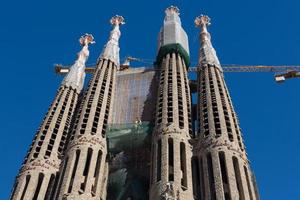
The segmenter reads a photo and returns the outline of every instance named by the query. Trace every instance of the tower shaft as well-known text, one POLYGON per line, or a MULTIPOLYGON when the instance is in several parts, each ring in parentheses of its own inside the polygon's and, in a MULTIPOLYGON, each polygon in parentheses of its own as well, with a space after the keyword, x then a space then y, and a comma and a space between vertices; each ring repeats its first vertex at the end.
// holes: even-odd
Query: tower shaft
POLYGON ((183 59, 184 53, 175 46, 182 48, 187 47, 187 36, 183 37, 185 33, 181 27, 178 10, 176 7, 171 7, 166 10, 166 16, 162 32, 170 34, 162 37, 169 39, 167 46, 164 39, 161 44, 160 53, 167 52, 163 55, 157 55, 163 59, 158 66, 160 68, 159 89, 156 108, 156 121, 152 139, 152 160, 150 192, 150 200, 162 199, 184 199, 189 200, 193 199, 192 185, 191 160, 192 155, 191 146, 189 142, 191 130, 191 110, 190 93, 188 83, 186 61, 183 59), (179 43, 174 43, 178 32, 181 32, 179 43), (175 35, 175 39, 169 36, 175 35))
POLYGON ((61 178, 58 188, 59 198, 68 197, 67 199, 82 199, 100 198, 105 194, 108 169, 106 159, 107 154, 106 137, 106 129, 107 123, 111 114, 111 101, 113 97, 114 84, 116 73, 116 65, 109 60, 101 59, 98 64, 97 69, 91 81, 83 102, 83 105, 79 114, 75 122, 75 126, 72 134, 70 143, 64 159, 64 162, 61 168, 61 178))
POLYGON ((73 130, 63 163, 61 167, 61 173, 57 191, 57 199, 70 199, 74 200, 85 199, 106 199, 106 188, 108 177, 107 149, 106 132, 107 125, 110 120, 112 113, 112 101, 114 96, 116 73, 119 62, 119 51, 118 42, 120 35, 119 26, 123 21, 123 17, 117 16, 111 19, 114 28, 110 35, 110 39, 105 47, 97 65, 96 70, 90 82, 83 101, 74 124, 73 130))
POLYGON ((57 95, 33 141, 31 146, 21 168, 15 184, 11 199, 15 200, 30 199, 45 199, 49 197, 54 183, 54 180, 57 174, 61 160, 61 156, 65 143, 70 124, 70 122, 78 97, 78 93, 70 87, 62 86, 58 91, 57 95))
POLYGON ((209 18, 206 16, 201 16, 195 20, 202 27, 201 38, 202 45, 200 49, 198 81, 198 118, 199 130, 197 143, 194 147, 193 165, 196 176, 194 180, 194 192, 196 197, 201 199, 224 200, 230 199, 235 200, 254 200, 258 199, 255 192, 256 190, 252 174, 246 154, 239 125, 224 79, 221 66, 212 45, 210 41, 210 36, 206 28, 209 23, 209 18))
POLYGON ((82 49, 79 53, 78 58, 75 63, 71 68, 70 72, 62 83, 52 104, 49 109, 41 125, 34 138, 17 177, 11 197, 12 200, 24 200, 28 199, 37 200, 52 199, 54 190, 53 186, 58 172, 70 125, 71 120, 77 103, 79 94, 83 85, 85 62, 88 56, 88 44, 92 42, 92 35, 86 35, 81 38, 82 49))
POLYGON ((191 146, 188 141, 190 138, 189 134, 190 110, 190 94, 187 82, 186 66, 179 53, 171 53, 166 55, 162 62, 160 78, 159 95, 157 105, 156 124, 152 141, 152 152, 153 156, 152 165, 152 176, 150 192, 150 199, 159 199, 167 195, 184 199, 192 199, 192 179, 190 159, 192 155, 191 146))

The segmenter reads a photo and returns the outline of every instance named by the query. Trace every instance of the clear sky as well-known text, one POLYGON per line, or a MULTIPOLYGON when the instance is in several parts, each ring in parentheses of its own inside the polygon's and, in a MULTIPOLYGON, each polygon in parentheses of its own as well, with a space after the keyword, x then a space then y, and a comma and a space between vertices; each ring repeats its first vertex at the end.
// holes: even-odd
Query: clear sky
MULTIPOLYGON (((196 64, 199 45, 198 32, 193 23, 195 17, 202 13, 209 15, 213 21, 209 29, 220 60, 224 64, 263 65, 300 65, 300 0, 224 0, 138 1, 123 0, 105 1, 64 1, 60 0, 42 1, 7 1, 1 1, 0 24, 1 93, 0 104, 1 137, 0 142, 0 199, 8 199, 13 182, 33 137, 45 113, 53 99, 62 77, 54 74, 53 63, 72 64, 80 47, 77 39, 84 33, 92 33, 97 43, 90 48, 90 57, 88 63, 95 63, 109 34, 111 28, 108 21, 115 14, 123 15, 127 23, 121 28, 122 34, 120 43, 122 59, 127 55, 148 59, 154 59, 156 54, 157 35, 163 21, 165 7, 176 5, 180 8, 182 23, 189 36, 192 65, 196 64)), ((299 146, 300 136, 299 126, 300 114, 300 79, 289 80, 282 84, 276 84, 271 73, 226 73, 225 77, 240 121, 249 158, 257 178, 261 199, 272 200, 300 200, 300 166, 299 146)))

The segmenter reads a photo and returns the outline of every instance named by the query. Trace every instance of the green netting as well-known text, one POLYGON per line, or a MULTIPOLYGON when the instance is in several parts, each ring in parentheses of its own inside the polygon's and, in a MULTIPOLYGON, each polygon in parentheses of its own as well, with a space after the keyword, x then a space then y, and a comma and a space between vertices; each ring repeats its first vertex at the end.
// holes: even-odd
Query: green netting
POLYGON ((156 59, 156 63, 154 64, 160 65, 163 59, 167 54, 175 52, 175 53, 179 53, 183 58, 187 67, 191 66, 190 65, 190 59, 189 55, 185 49, 178 43, 174 43, 176 44, 169 44, 165 45, 160 48, 156 59))
POLYGON ((148 200, 148 196, 147 192, 149 187, 148 182, 149 180, 146 181, 133 176, 127 169, 121 169, 111 173, 110 173, 108 185, 108 200, 128 200, 129 196, 131 199, 144 200, 148 200))
POLYGON ((107 200, 127 200, 128 198, 142 200, 147 200, 148 198, 147 192, 149 185, 149 177, 150 147, 149 143, 153 125, 149 122, 136 122, 138 123, 120 124, 110 124, 107 130, 108 146, 110 155, 109 164, 108 195, 107 200))
POLYGON ((153 126, 150 122, 145 121, 143 122, 132 123, 124 124, 110 124, 109 123, 107 131, 108 145, 109 152, 113 153, 117 153, 123 151, 124 151, 141 146, 145 143, 146 138, 151 135, 152 130, 153 126))

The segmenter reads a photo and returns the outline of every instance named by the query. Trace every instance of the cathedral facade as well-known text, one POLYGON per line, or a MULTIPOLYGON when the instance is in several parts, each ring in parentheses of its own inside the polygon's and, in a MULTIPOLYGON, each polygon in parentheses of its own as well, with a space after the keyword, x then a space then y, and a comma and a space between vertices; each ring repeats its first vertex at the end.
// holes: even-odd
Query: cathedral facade
POLYGON ((132 68, 127 64, 120 65, 119 56, 119 40, 121 35, 120 26, 125 23, 123 16, 114 16, 110 21, 113 27, 108 40, 99 57, 92 76, 85 88, 84 84, 86 68, 85 64, 89 55, 88 45, 95 43, 92 35, 86 34, 80 38, 81 49, 76 60, 64 78, 51 105, 34 138, 18 174, 10 196, 12 200, 125 200, 259 200, 255 179, 248 160, 238 120, 224 78, 223 72, 207 28, 210 23, 210 17, 201 15, 195 19, 195 25, 200 28, 200 45, 197 69, 196 87, 191 84, 188 74, 190 63, 188 36, 182 27, 178 7, 171 6, 165 10, 165 18, 158 37, 158 48, 156 60, 153 67, 132 68), (192 102, 192 93, 197 94, 197 102, 192 102))

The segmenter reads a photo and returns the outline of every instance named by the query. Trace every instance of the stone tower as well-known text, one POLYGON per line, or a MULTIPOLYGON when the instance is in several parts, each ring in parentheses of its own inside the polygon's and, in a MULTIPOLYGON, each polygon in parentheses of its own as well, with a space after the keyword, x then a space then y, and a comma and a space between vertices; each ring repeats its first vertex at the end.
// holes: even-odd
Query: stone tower
POLYGON ((119 47, 118 43, 120 35, 119 25, 124 23, 123 17, 119 16, 115 16, 110 21, 113 26, 113 30, 111 31, 109 40, 106 45, 100 57, 99 57, 95 71, 84 97, 81 107, 79 109, 77 118, 76 118, 68 147, 66 151, 60 173, 60 180, 58 184, 56 198, 69 200, 67 199, 77 200, 82 199, 86 200, 97 199, 106 199, 106 188, 108 176, 107 150, 106 131, 107 124, 111 117, 112 103, 115 87, 116 72, 119 66, 119 47))
POLYGON ((211 42, 207 27, 210 23, 210 19, 206 16, 201 16, 196 18, 195 25, 201 27, 201 31, 200 35, 201 45, 199 56, 198 73, 198 119, 199 129, 197 142, 194 148, 193 164, 196 174, 194 178, 194 194, 196 199, 225 200, 254 200, 258 199, 255 185, 245 150, 241 132, 236 114, 233 107, 224 79, 222 68, 211 42))
POLYGON ((192 182, 191 163, 192 151, 189 142, 191 131, 191 108, 190 93, 187 75, 187 68, 189 64, 189 52, 187 35, 181 26, 181 22, 179 16, 179 11, 177 7, 172 6, 166 9, 166 15, 164 20, 164 24, 159 35, 158 47, 159 51, 157 57, 157 66, 160 70, 158 95, 156 109, 156 119, 155 126, 152 137, 152 158, 150 192, 150 199, 153 200, 167 199, 171 200, 180 199, 189 200, 193 199, 192 182))
POLYGON ((23 163, 19 173, 16 179, 12 194, 10 199, 15 200, 37 200, 52 199, 53 187, 59 168, 61 161, 61 159, 70 125, 71 119, 78 100, 78 96, 82 89, 85 75, 85 63, 89 55, 88 44, 93 43, 93 39, 92 35, 86 34, 80 38, 80 42, 83 47, 81 51, 78 54, 78 58, 71 68, 70 71, 64 79, 59 89, 55 98, 34 138, 27 155, 23 163))

